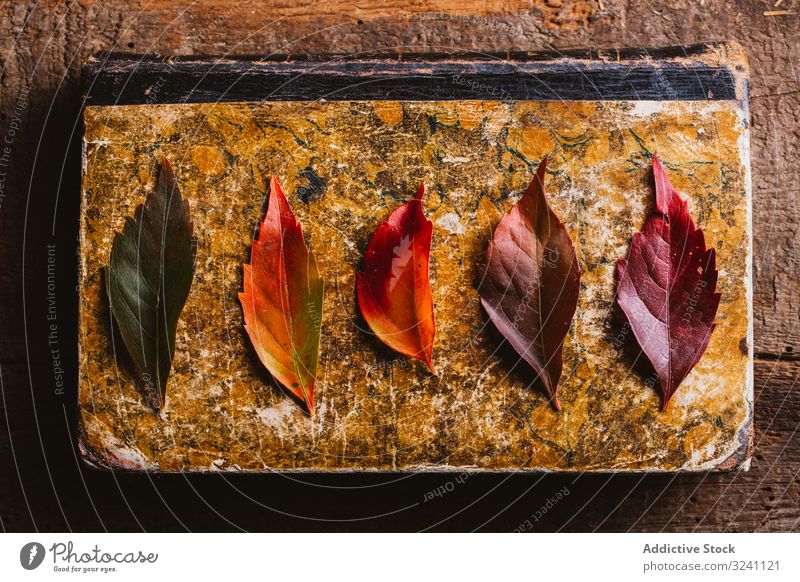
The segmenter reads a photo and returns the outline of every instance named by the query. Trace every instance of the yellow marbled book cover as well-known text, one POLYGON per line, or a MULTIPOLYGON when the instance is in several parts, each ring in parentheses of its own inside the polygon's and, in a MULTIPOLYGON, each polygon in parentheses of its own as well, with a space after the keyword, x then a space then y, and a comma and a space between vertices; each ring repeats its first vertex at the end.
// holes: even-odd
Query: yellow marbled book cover
POLYGON ((474 101, 359 101, 143 105, 87 107, 85 117, 80 293, 80 387, 81 445, 85 458, 94 465, 140 470, 181 471, 234 470, 238 471, 311 470, 671 471, 749 466, 752 413, 749 154, 746 112, 738 101, 474 101), (658 390, 632 367, 614 311, 614 268, 654 204, 649 166, 656 151, 710 245, 717 248, 721 304, 708 350, 662 413, 658 390), (582 280, 577 312, 564 349, 564 372, 559 389, 562 412, 552 411, 530 372, 497 350, 500 340, 481 308, 477 292, 485 250, 494 227, 518 199, 543 156, 550 156, 547 190, 551 205, 568 227, 579 257, 582 280), (113 236, 153 188, 160 156, 173 164, 183 196, 189 200, 198 243, 196 275, 179 327, 166 405, 159 418, 144 405, 114 336, 100 271, 108 262, 113 236), (257 360, 245 333, 238 296, 255 226, 260 219, 270 174, 280 178, 326 282, 316 413, 311 418, 282 392, 257 360), (433 376, 420 364, 392 355, 366 329, 355 302, 355 274, 374 227, 411 196, 421 181, 427 184, 426 213, 434 225, 430 268, 437 322, 433 376))

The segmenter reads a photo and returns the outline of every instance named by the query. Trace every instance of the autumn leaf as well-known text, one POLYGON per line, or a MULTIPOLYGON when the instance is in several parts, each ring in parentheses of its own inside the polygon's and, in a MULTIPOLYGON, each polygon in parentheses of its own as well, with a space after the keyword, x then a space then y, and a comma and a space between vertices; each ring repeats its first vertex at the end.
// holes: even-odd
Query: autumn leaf
POLYGON ((251 263, 243 265, 243 280, 244 290, 239 296, 244 315, 245 328, 261 362, 278 381, 306 405, 310 413, 314 412, 314 388, 319 355, 322 314, 323 285, 314 256, 306 246, 301 228, 279 184, 273 176, 270 181, 268 209, 251 248, 251 263))
POLYGON ((121 337, 141 380, 139 384, 146 402, 157 411, 163 406, 168 379, 174 355, 177 323, 190 289, 195 267, 193 234, 188 202, 183 200, 177 186, 175 176, 165 157, 161 165, 155 189, 143 204, 137 208, 133 218, 128 218, 121 233, 115 235, 108 267, 105 274, 107 296, 121 337))
POLYGON ((488 249, 486 271, 479 289, 482 304, 494 325, 515 350, 535 371, 550 397, 552 406, 559 411, 560 405, 557 396, 557 389, 562 370, 562 347, 577 306, 580 278, 577 257, 567 229, 550 207, 545 197, 544 184, 547 161, 546 157, 541 163, 534 178, 518 203, 503 218, 496 229, 488 249))
POLYGON ((429 278, 429 259, 433 225, 424 215, 422 208, 424 189, 423 183, 414 198, 394 211, 387 220, 379 225, 369 243, 363 262, 363 270, 357 274, 357 295, 361 313, 371 329, 380 340, 397 352, 423 361, 433 373, 432 351, 435 331, 432 295, 429 278))
POLYGON ((653 164, 656 198, 655 212, 648 217, 641 232, 635 232, 627 259, 620 259, 617 264, 617 300, 633 331, 637 342, 657 373, 663 394, 662 410, 666 410, 671 397, 704 353, 710 339, 721 295, 716 292, 717 277, 715 249, 706 249, 703 231, 696 227, 685 202, 671 185, 662 165, 654 155, 653 164))

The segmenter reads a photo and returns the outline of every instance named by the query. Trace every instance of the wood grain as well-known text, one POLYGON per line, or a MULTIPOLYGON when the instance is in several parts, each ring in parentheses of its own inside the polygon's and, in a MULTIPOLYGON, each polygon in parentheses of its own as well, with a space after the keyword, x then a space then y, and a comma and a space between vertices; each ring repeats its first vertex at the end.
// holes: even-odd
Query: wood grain
POLYGON ((0 140, 17 120, 0 210, 0 265, 0 358, 2 386, 0 421, 0 518, 6 530, 100 529, 194 530, 413 529, 516 529, 567 481, 558 477, 475 478, 435 502, 422 503, 425 493, 448 481, 437 475, 415 475, 399 482, 376 476, 368 478, 369 489, 357 478, 310 478, 305 486, 279 478, 131 478, 87 472, 75 459, 70 436, 74 416, 75 392, 55 393, 49 337, 46 244, 56 244, 55 276, 58 332, 69 376, 75 378, 76 247, 80 152, 80 68, 90 54, 108 49, 177 55, 469 50, 498 51, 685 44, 733 39, 742 43, 750 59, 755 253, 755 312, 756 368, 756 455, 750 473, 689 477, 603 477, 579 478, 568 497, 534 529, 605 530, 797 530, 800 507, 797 377, 800 334, 798 315, 800 252, 796 244, 800 175, 794 162, 798 153, 798 15, 763 17, 772 2, 749 0, 672 1, 657 4, 614 0, 588 1, 486 3, 474 1, 384 2, 371 9, 354 2, 329 2, 310 8, 306 1, 293 13, 289 2, 239 2, 235 9, 225 2, 151 1, 13 1, 0 5, 0 140), (303 516, 352 521, 313 521, 289 516, 294 512, 303 516), (313 492, 316 508, 313 514, 302 509, 313 492), (13 111, 20 95, 25 103, 16 119, 13 111), (393 511, 383 518, 358 519, 393 511))
POLYGON ((173 57, 159 59, 148 56, 105 53, 91 59, 84 73, 87 106, 165 103, 241 102, 245 101, 376 100, 430 101, 459 99, 538 100, 678 100, 682 101, 747 99, 746 63, 737 45, 697 45, 662 49, 507 53, 466 53, 454 55, 420 55, 332 56, 315 58, 275 55, 267 59, 256 57, 237 59, 173 57))

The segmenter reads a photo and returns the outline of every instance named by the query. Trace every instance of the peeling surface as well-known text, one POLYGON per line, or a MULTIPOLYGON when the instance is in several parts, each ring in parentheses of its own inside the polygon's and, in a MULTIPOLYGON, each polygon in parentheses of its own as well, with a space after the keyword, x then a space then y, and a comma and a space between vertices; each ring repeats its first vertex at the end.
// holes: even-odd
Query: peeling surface
POLYGON ((749 181, 745 119, 737 102, 463 102, 370 102, 161 105, 87 108, 81 237, 80 401, 83 455, 94 464, 138 470, 483 470, 664 471, 747 467, 751 440, 752 400, 749 252, 749 181), (653 204, 648 171, 652 152, 657 151, 711 246, 717 247, 722 297, 717 326, 705 356, 679 389, 665 414, 659 412, 659 395, 620 346, 626 335, 614 318, 614 266, 653 204), (559 389, 562 413, 552 412, 531 374, 502 348, 479 304, 476 288, 481 276, 481 261, 493 227, 518 198, 544 154, 550 154, 548 196, 571 232, 582 267, 582 287, 576 319, 565 346, 564 376, 559 389), (178 328, 174 367, 161 417, 154 416, 139 399, 125 354, 116 354, 101 278, 114 235, 154 185, 158 157, 168 156, 191 208, 198 240, 197 273, 178 328), (326 285, 316 417, 311 418, 285 396, 259 364, 244 333, 237 295, 254 228, 260 219, 270 173, 279 177, 318 260, 326 285), (354 301, 354 275, 373 229, 423 181, 427 183, 426 212, 435 225, 430 265, 438 328, 433 357, 439 374, 433 377, 416 363, 396 358, 365 331, 354 301))

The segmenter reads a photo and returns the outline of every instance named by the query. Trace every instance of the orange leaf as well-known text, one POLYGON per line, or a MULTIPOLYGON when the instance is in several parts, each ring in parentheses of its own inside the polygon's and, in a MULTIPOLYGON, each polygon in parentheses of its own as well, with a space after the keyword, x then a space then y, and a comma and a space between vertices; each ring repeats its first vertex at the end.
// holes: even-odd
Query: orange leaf
POLYGON ((379 225, 368 246, 363 263, 363 271, 357 274, 357 293, 360 309, 367 323, 378 338, 391 348, 403 354, 422 360, 433 373, 432 351, 435 329, 432 295, 429 278, 429 258, 433 225, 423 214, 422 201, 425 186, 421 184, 415 198, 393 212, 386 221, 379 225))
POLYGON ((301 229, 278 182, 273 177, 270 181, 270 195, 267 213, 260 226, 257 239, 252 243, 250 264, 243 264, 244 291, 238 295, 243 308, 246 330, 261 361, 274 377, 293 394, 304 402, 311 413, 314 408, 314 386, 319 353, 322 312, 323 282, 319 275, 315 259, 305 243, 301 229))

